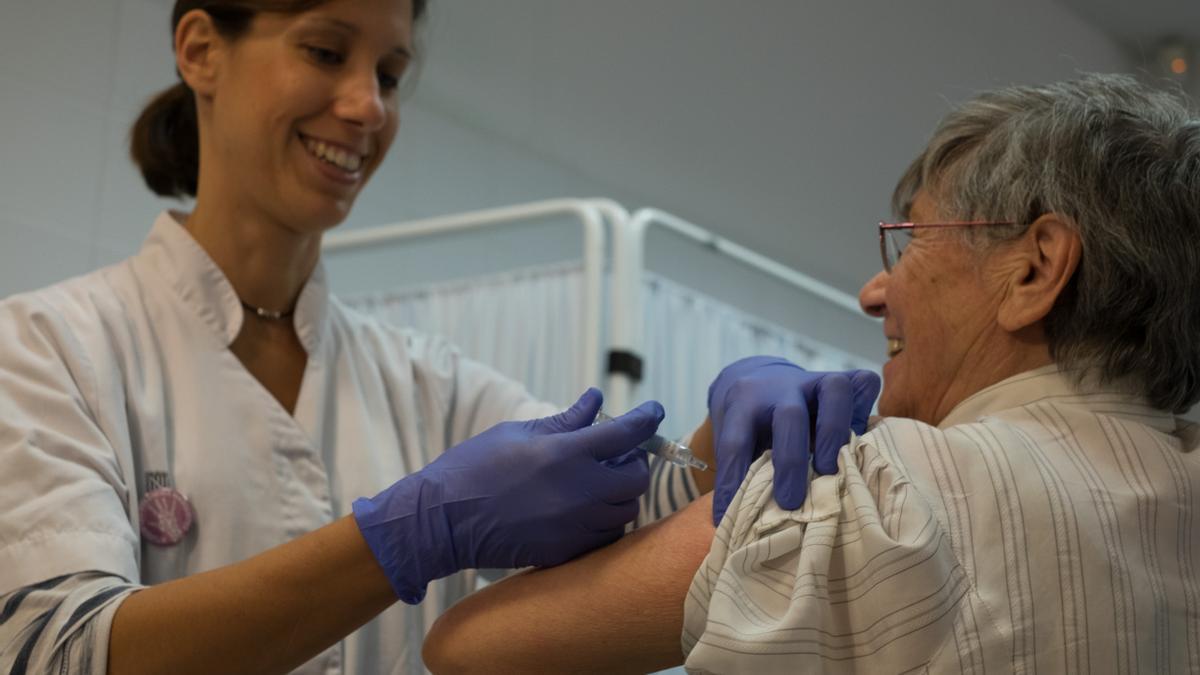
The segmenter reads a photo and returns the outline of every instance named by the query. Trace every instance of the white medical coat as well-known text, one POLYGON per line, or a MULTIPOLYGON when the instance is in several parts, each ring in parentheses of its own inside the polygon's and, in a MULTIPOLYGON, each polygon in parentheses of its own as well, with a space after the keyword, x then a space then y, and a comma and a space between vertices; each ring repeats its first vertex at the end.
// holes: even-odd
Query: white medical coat
MULTIPOLYGON (((330 296, 320 265, 302 290, 295 310, 295 327, 308 359, 294 414, 289 414, 227 349, 239 332, 244 312, 232 287, 213 261, 169 213, 159 216, 141 252, 125 262, 52 287, 0 301, 0 594, 63 574, 91 569, 148 585, 208 570, 245 559, 348 514, 354 498, 374 495, 405 475, 422 468, 445 449, 503 420, 540 417, 556 409, 531 397, 519 384, 461 356, 445 342, 382 324, 348 309, 330 296), (139 540, 138 499, 164 477, 192 500, 197 522, 182 544, 160 548, 139 540)), ((396 605, 297 672, 314 673, 421 672, 420 646, 431 620, 475 585, 472 572, 433 583, 422 606, 396 605)))

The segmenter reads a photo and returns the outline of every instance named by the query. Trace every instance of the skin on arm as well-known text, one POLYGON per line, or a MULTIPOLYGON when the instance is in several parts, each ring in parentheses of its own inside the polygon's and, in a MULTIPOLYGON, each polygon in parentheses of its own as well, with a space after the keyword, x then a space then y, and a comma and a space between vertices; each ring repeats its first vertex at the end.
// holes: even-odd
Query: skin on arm
POLYGON ((684 661, 680 645, 685 599, 693 577, 708 552, 713 535, 711 495, 706 495, 672 516, 631 533, 614 544, 557 567, 518 574, 493 585, 461 601, 438 619, 426 640, 422 654, 427 668, 437 674, 517 672, 528 673, 645 673, 677 665, 684 661))
POLYGON ((695 457, 704 461, 709 465, 710 470, 702 472, 692 467, 691 472, 700 494, 707 494, 713 491, 716 479, 716 456, 711 417, 706 417, 701 425, 696 430, 691 437, 689 446, 695 457))
POLYGON ((129 596, 117 609, 110 633, 108 671, 112 675, 138 673, 286 673, 338 641, 395 602, 396 595, 363 538, 353 518, 346 517, 315 531, 239 563, 143 589, 129 596))

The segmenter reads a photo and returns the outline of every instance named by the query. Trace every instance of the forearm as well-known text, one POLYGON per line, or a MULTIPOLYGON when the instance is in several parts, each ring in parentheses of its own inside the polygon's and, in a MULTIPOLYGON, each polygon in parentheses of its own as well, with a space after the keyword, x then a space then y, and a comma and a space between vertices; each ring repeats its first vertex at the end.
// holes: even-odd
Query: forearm
POLYGON ((644 673, 680 664, 683 658, 680 643, 684 602, 691 580, 708 551, 714 529, 711 520, 711 497, 704 497, 668 519, 645 527, 608 547, 558 567, 517 575, 491 586, 459 603, 437 621, 426 641, 423 653, 427 667, 435 673, 549 672, 644 673))
POLYGON ((347 516, 327 526, 239 563, 148 588, 130 595, 117 609, 110 636, 108 673, 122 675, 136 673, 286 673, 350 633, 396 601, 395 593, 362 537, 353 518, 347 516))

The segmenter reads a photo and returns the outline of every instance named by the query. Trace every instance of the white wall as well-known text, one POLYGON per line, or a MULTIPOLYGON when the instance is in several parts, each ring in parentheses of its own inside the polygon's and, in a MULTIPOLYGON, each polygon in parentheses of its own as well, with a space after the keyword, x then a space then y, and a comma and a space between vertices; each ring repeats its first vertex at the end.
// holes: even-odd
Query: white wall
MULTIPOLYGON (((160 0, 7 0, 0 7, 0 151, 6 160, 0 166, 0 296, 35 288, 125 257, 137 249, 157 211, 173 203, 151 197, 128 158, 127 131, 146 99, 174 81, 169 38, 169 3, 160 0)), ((359 203, 348 224, 352 227, 535 199, 599 192, 596 182, 454 121, 451 116, 429 112, 418 100, 404 105, 402 131, 395 150, 359 203)))
MULTIPOLYGON (((891 183, 952 100, 997 83, 1041 81, 1069 76, 1079 69, 1111 70, 1123 67, 1122 56, 1106 37, 1053 2, 1020 0, 963 3, 946 0, 912 0, 904 3, 689 0, 433 0, 423 71, 415 96, 402 108, 402 128, 393 154, 361 198, 346 227, 357 227, 449 212, 561 196, 609 196, 630 206, 662 207, 851 292, 877 267, 874 222, 886 214, 891 183)), ((33 288, 120 259, 136 250, 156 212, 168 203, 150 197, 127 158, 126 131, 146 98, 174 81, 168 34, 170 0, 4 0, 0 10, 0 227, 0 296, 33 288)), ((873 326, 775 289, 747 293, 745 275, 653 245, 650 266, 783 323, 872 358, 880 358, 884 343, 873 326)), ((538 230, 513 246, 477 242, 448 264, 431 265, 429 256, 376 258, 372 266, 333 261, 335 288, 354 290, 389 279, 408 281, 450 271, 487 270, 532 253, 534 261, 573 252, 575 240, 559 231, 538 230)))
POLYGON ((1035 83, 1072 77, 1082 70, 1108 71, 1128 69, 1125 53, 1105 35, 1052 0, 906 0, 902 3, 873 0, 604 0, 437 0, 421 97, 586 175, 650 197, 653 203, 852 293, 878 268, 875 222, 887 216, 892 185, 950 104, 983 89, 1011 83, 1035 83))

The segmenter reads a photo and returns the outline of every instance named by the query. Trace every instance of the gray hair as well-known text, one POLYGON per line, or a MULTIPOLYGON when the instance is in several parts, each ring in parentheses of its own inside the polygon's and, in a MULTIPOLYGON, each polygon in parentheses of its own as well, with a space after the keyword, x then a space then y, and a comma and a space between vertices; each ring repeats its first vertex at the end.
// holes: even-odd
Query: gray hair
MULTIPOLYGON (((1200 399, 1200 121, 1174 95, 1149 89, 1128 76, 1095 74, 1074 81, 1034 87, 1010 87, 983 94, 954 110, 941 121, 928 145, 900 179, 893 196, 893 209, 905 220, 918 191, 926 190, 939 206, 939 216, 967 220, 994 220, 1028 224, 1047 213, 1056 213, 1077 228, 1083 245, 1080 266, 1044 321, 1050 352, 1057 365, 1081 378, 1094 375, 1102 382, 1125 382, 1159 409, 1184 412, 1200 399)), ((1012 227, 964 228, 964 236, 987 251, 999 241, 1021 236, 1028 225, 1012 227)))

